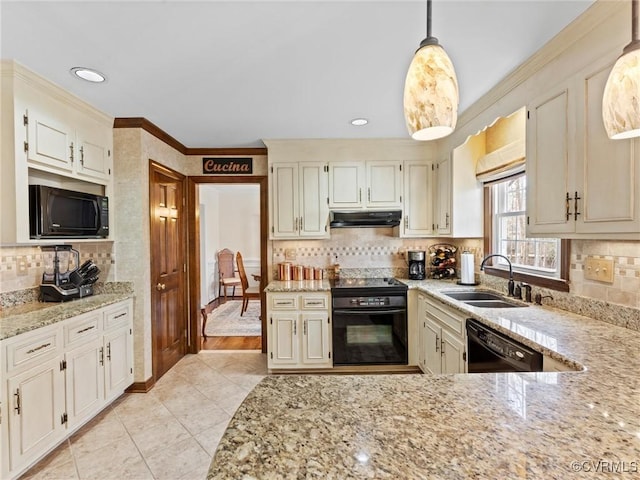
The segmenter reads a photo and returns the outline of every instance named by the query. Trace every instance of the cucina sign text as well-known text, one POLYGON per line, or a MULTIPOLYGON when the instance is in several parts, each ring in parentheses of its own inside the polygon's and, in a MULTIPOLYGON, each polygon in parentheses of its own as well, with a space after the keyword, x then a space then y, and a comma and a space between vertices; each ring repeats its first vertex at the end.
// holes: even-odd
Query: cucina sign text
POLYGON ((213 158, 209 157, 207 158, 203 158, 203 174, 252 174, 252 158, 213 158))

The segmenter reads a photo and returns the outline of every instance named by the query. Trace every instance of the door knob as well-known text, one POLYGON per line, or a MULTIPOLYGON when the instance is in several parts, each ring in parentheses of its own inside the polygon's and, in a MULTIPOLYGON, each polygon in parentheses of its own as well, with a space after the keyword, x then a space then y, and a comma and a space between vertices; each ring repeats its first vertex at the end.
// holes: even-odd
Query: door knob
POLYGON ((165 289, 165 284, 158 283, 156 286, 156 288, 159 292, 160 291, 165 289))

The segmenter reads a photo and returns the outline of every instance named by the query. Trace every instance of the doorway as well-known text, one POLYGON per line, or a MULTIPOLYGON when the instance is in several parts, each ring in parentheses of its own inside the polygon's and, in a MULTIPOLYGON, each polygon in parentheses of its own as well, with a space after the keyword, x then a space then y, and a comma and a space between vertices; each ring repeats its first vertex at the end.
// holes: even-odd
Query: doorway
POLYGON ((151 328, 153 351, 153 374, 155 382, 185 355, 187 343, 187 311, 185 307, 186 291, 186 236, 184 208, 184 200, 185 177, 177 172, 151 161, 149 165, 151 260, 150 270, 151 278, 151 328))
POLYGON ((259 292, 261 276, 260 249, 260 186, 256 184, 202 184, 198 186, 199 200, 200 251, 200 305, 204 305, 201 350, 261 350, 261 301, 254 296, 245 303, 243 293, 245 280, 251 292, 259 292), (240 281, 240 273, 236 253, 241 253, 244 281, 240 281), (220 280, 220 271, 228 279, 229 285, 225 286, 220 280))
MULTIPOLYGON (((202 349, 201 308, 203 291, 207 289, 202 284, 203 268, 206 269, 206 261, 204 268, 201 247, 203 239, 201 214, 207 214, 205 205, 205 212, 201 212, 200 187, 208 185, 229 186, 246 186, 253 185, 259 188, 259 266, 255 267, 259 277, 261 333, 258 344, 262 352, 266 352, 266 295, 262 292, 266 284, 267 261, 268 215, 268 185, 267 176, 195 176, 187 178, 187 195, 189 212, 188 227, 189 243, 190 247, 188 253, 189 277, 190 333, 190 352, 195 353, 202 349)), ((236 218, 237 223, 245 220, 241 218, 236 218)), ((234 247, 225 245, 224 247, 235 249, 234 247)))

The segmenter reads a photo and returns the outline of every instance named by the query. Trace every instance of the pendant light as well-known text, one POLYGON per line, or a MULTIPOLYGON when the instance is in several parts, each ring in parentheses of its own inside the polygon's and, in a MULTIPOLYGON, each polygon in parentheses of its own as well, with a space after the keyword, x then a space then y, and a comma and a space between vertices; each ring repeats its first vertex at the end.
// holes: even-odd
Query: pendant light
POLYGON ((631 0, 632 14, 632 38, 630 43, 623 49, 623 53, 617 60, 608 78, 604 91, 602 108, 603 120, 606 131, 610 139, 625 139, 640 136, 640 27, 638 22, 640 11, 639 0, 631 0))
POLYGON ((452 133, 456 125, 458 104, 459 100, 457 79, 453 65, 445 51, 438 43, 438 39, 431 35, 431 0, 427 0, 427 36, 420 44, 409 67, 405 81, 404 98, 404 111, 405 119, 409 133, 416 140, 433 140, 444 137, 452 133))

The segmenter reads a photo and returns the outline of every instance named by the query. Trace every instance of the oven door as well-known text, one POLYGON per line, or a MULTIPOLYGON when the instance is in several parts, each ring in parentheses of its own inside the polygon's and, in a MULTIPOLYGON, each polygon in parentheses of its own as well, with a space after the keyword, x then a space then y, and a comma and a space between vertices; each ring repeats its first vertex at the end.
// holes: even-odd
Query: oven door
POLYGON ((334 365, 358 365, 397 364, 406 365, 408 361, 406 309, 333 309, 333 337, 334 365))

